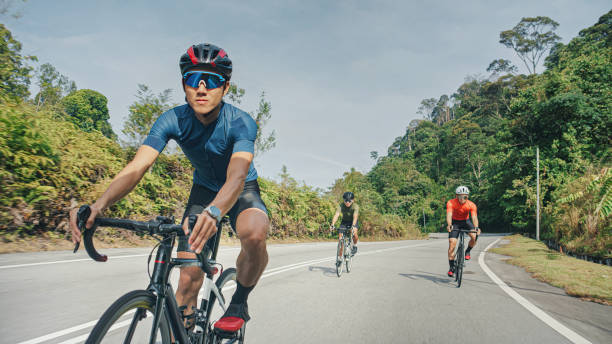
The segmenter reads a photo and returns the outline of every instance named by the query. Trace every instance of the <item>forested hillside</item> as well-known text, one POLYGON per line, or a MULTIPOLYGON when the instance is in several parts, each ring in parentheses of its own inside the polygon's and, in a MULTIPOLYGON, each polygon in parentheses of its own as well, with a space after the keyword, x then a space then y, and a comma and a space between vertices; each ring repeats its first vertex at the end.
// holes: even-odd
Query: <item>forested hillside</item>
MULTIPOLYGON (((543 237, 556 240, 577 251, 610 256, 612 248, 612 177, 611 166, 612 120, 612 12, 608 12, 593 26, 583 30, 566 45, 555 42, 545 62, 546 70, 540 74, 517 74, 518 68, 503 59, 495 60, 487 70, 493 73, 488 77, 469 77, 453 94, 423 100, 419 111, 425 118, 411 121, 404 135, 395 139, 385 156, 379 158, 377 152, 371 152, 377 163, 364 178, 345 178, 344 182, 356 179, 365 186, 359 196, 374 204, 384 213, 395 214, 419 224, 424 231, 438 231, 444 226, 445 203, 453 194, 458 185, 467 185, 472 191, 471 199, 479 206, 479 218, 485 231, 535 231, 536 179, 536 146, 540 149, 542 224, 543 237)), ((532 21, 546 22, 551 19, 525 18, 521 23, 532 21)), ((502 31, 500 43, 511 34, 502 31)))

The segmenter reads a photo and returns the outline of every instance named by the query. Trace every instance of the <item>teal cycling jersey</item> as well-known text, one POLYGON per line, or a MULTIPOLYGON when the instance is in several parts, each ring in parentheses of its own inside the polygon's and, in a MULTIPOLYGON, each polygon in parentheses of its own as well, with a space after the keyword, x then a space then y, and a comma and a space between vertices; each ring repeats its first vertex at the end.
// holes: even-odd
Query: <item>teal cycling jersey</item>
MULTIPOLYGON (((249 114, 223 101, 217 120, 205 126, 197 119, 192 108, 187 104, 176 107, 165 112, 155 122, 143 144, 152 147, 161 153, 170 139, 175 140, 181 148, 194 167, 193 182, 197 184, 218 192, 225 182, 229 163, 232 154, 238 152, 245 152, 254 153, 254 144, 257 133, 257 125, 249 114)), ((252 162, 245 181, 257 180, 257 174, 252 162)))

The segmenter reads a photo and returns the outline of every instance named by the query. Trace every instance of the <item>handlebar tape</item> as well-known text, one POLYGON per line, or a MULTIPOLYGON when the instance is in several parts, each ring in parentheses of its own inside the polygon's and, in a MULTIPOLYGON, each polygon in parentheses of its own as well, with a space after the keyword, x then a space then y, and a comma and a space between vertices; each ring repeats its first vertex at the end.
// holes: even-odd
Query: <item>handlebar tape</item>
MULTIPOLYGON (((93 242, 93 236, 97 228, 97 224, 94 224, 91 228, 87 229, 86 227, 86 223, 91 213, 91 209, 88 205, 84 205, 79 208, 77 215, 77 224, 79 228, 83 233, 83 240, 85 248, 89 256, 94 260, 100 262, 105 262, 108 260, 108 256, 98 253, 95 248, 93 242)), ((75 248, 75 253, 78 248, 78 243, 75 248)))

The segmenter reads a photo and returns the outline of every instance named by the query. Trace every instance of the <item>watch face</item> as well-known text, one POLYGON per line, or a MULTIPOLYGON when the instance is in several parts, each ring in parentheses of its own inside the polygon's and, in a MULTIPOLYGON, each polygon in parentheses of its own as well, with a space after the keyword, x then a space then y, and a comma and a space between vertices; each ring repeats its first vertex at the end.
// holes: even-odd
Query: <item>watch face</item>
POLYGON ((209 206, 207 209, 208 212, 216 218, 219 219, 220 215, 220 211, 217 207, 213 206, 209 206))

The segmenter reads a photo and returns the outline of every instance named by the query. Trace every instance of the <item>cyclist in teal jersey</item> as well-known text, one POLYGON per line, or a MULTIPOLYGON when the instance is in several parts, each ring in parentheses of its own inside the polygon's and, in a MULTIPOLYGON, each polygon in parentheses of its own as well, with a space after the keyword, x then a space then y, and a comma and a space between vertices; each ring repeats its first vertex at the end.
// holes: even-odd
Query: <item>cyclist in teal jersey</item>
MULTIPOLYGON (((249 319, 247 299, 267 265, 268 257, 265 240, 270 226, 266 208, 261 198, 253 161, 257 125, 249 114, 223 101, 223 97, 229 90, 232 71, 232 61, 224 50, 212 44, 197 44, 188 48, 179 61, 186 104, 171 109, 160 115, 149 134, 131 162, 115 177, 103 195, 90 207, 92 212, 85 227, 90 228, 96 216, 130 192, 138 183, 171 139, 177 142, 194 167, 193 185, 183 218, 183 228, 188 236, 179 238, 177 253, 179 258, 193 259, 202 251, 209 238, 217 233, 217 224, 225 214, 229 215, 231 225, 237 233, 241 243, 241 250, 237 259, 237 287, 225 314, 214 326, 223 330, 240 328, 249 319), (190 235, 186 219, 190 215, 197 215, 198 219, 190 235)), ((204 275, 200 267, 186 267, 181 269, 176 295, 177 303, 182 306, 187 328, 193 326, 193 312, 204 275)), ((75 243, 80 241, 81 234, 76 225, 76 209, 71 212, 70 222, 75 243)))

